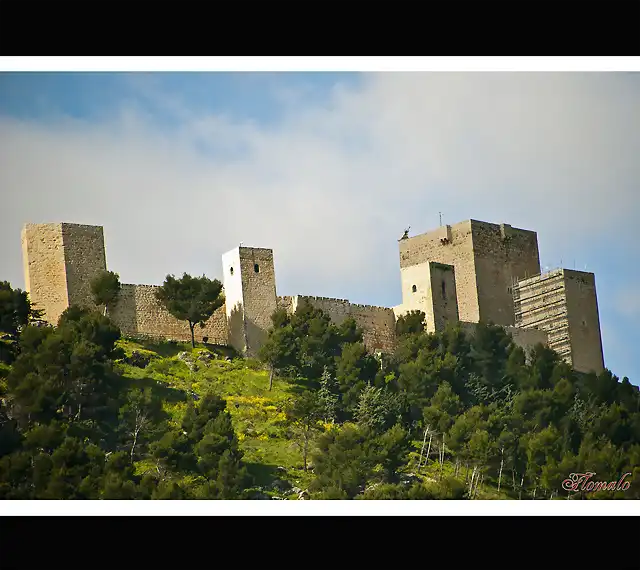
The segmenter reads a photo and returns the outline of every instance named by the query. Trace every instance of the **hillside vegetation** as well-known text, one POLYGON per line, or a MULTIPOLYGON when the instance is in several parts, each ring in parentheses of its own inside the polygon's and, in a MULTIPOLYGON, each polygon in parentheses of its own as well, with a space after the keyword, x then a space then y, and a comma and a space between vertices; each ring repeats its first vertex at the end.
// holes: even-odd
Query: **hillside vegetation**
POLYGON ((527 356, 500 327, 480 324, 473 339, 454 326, 439 334, 424 333, 424 315, 415 311, 397 322, 400 341, 394 355, 369 354, 362 343, 362 333, 350 319, 337 326, 321 311, 303 304, 294 316, 276 311, 268 340, 256 360, 241 357, 228 347, 125 339, 106 315, 72 307, 66 310, 56 327, 33 326, 24 310, 17 316, 18 296, 0 306, 0 324, 6 337, 0 341, 0 498, 11 499, 558 499, 640 499, 640 398, 638 388, 606 371, 598 376, 576 373, 547 348, 538 346, 527 356), (582 486, 570 490, 562 483, 573 474, 593 472, 592 481, 625 482, 597 491, 582 486))

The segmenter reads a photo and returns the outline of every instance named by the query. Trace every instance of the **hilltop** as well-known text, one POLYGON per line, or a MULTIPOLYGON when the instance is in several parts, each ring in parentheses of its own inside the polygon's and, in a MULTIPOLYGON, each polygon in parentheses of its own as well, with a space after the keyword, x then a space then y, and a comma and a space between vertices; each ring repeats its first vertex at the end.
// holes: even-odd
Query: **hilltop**
POLYGON ((126 338, 106 315, 73 306, 64 311, 56 327, 27 325, 16 329, 3 341, 0 375, 0 498, 168 499, 318 499, 637 498, 640 493, 640 394, 626 377, 621 381, 607 370, 598 375, 577 373, 550 348, 540 345, 525 353, 500 326, 480 323, 472 337, 453 325, 438 334, 424 331, 424 314, 417 310, 398 320, 399 345, 393 354, 370 354, 362 341, 362 332, 351 318, 337 325, 322 311, 306 303, 293 314, 277 310, 258 359, 244 357, 226 346, 126 338), (565 487, 572 474, 594 472, 602 489, 565 487))

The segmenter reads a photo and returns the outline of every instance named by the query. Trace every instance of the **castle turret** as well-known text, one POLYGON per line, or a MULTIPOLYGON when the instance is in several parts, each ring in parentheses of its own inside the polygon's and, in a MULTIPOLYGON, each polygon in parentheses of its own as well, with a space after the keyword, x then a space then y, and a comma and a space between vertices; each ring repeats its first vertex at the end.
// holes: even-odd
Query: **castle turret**
POLYGON ((25 283, 25 288, 36 308, 44 310, 44 319, 51 324, 56 324, 62 312, 72 304, 96 309, 90 290, 90 282, 99 272, 106 269, 105 247, 102 226, 97 226, 63 223, 56 224, 26 224, 22 231, 22 242, 25 283))
POLYGON ((514 283, 514 297, 516 326, 529 329, 534 327, 547 332, 550 346, 568 363, 576 370, 583 372, 592 372, 600 373, 604 368, 604 362, 594 273, 565 269, 559 269, 514 283))
POLYGON ((455 268, 451 265, 431 261, 409 266, 401 269, 402 292, 403 304, 395 309, 395 315, 399 316, 416 309, 425 313, 425 325, 427 332, 434 332, 443 330, 449 322, 456 323, 459 319, 456 288, 455 268))
POLYGON ((267 332, 272 325, 271 317, 277 307, 277 302, 273 250, 262 248, 239 247, 225 253, 222 257, 229 336, 229 344, 241 352, 254 356, 266 338, 267 332))

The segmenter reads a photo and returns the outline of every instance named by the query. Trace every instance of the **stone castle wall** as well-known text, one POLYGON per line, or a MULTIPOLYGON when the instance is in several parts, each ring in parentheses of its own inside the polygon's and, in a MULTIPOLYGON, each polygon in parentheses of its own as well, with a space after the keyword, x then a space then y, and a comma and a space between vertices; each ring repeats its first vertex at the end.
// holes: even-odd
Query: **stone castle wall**
POLYGON ((378 350, 390 352, 395 348, 395 315, 393 309, 359 304, 352 304, 347 300, 313 296, 303 296, 302 295, 287 298, 279 297, 279 307, 284 308, 291 312, 295 312, 300 303, 305 302, 316 308, 320 309, 328 315, 335 324, 340 324, 350 316, 363 331, 363 342, 370 351, 378 350))
MULTIPOLYGON (((210 343, 229 344, 252 355, 262 343, 271 325, 271 316, 278 307, 294 313, 303 300, 321 309, 338 325, 351 316, 363 330, 365 343, 370 350, 394 350, 396 316, 413 308, 426 311, 429 332, 445 327, 447 322, 460 320, 469 332, 473 332, 472 323, 491 321, 505 327, 518 345, 529 348, 538 343, 547 344, 550 339, 544 330, 515 328, 512 283, 540 274, 537 233, 508 226, 468 220, 399 241, 403 304, 395 308, 353 304, 347 300, 310 296, 277 296, 273 253, 272 249, 239 247, 225 254, 222 259, 226 304, 211 317, 204 328, 197 326, 194 332, 197 340, 207 337, 210 343)), ((21 233, 26 287, 35 306, 45 310, 45 319, 55 325, 62 312, 72 303, 92 307, 90 280, 106 267, 103 227, 74 224, 27 224, 21 233)), ((604 367, 594 275, 564 270, 567 317, 570 321, 571 353, 575 368, 600 370, 604 367)), ((172 317, 155 299, 156 286, 124 284, 117 304, 109 314, 126 335, 190 341, 189 325, 172 317)))
MULTIPOLYGON (((182 341, 191 341, 191 335, 188 322, 178 320, 162 307, 155 297, 158 286, 123 284, 116 305, 109 311, 109 316, 120 328, 123 334, 127 336, 149 338, 164 338, 182 341)), ((197 325, 194 330, 194 335, 197 342, 202 342, 204 337, 208 337, 208 343, 226 345, 228 341, 226 310, 224 304, 211 317, 205 324, 204 329, 197 325)))
MULTIPOLYGON (((524 329, 512 326, 503 326, 505 331, 512 336, 514 344, 524 349, 528 355, 532 348, 538 344, 547 345, 547 335, 545 331, 534 329, 524 329)), ((460 324, 461 329, 467 336, 471 338, 475 335, 477 328, 477 323, 461 321, 460 324)))
POLYGON ((363 340, 365 345, 369 350, 374 351, 390 352, 394 350, 396 342, 395 327, 395 315, 393 309, 380 307, 356 304, 352 304, 350 317, 353 317, 358 326, 363 329, 363 340))

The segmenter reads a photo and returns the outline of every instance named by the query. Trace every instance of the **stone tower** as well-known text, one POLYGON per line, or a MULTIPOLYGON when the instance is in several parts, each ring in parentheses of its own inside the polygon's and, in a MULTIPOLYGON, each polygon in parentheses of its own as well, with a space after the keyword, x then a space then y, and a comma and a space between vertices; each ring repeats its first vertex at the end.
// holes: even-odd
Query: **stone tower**
POLYGON ((532 231, 513 228, 507 224, 494 224, 473 220, 469 220, 452 226, 443 226, 433 231, 399 241, 401 270, 431 261, 453 266, 455 270, 458 309, 460 320, 470 322, 489 321, 501 325, 514 325, 512 286, 515 279, 533 276, 540 273, 540 269, 537 234, 532 231))
POLYGON ((534 277, 519 281, 514 287, 514 297, 516 325, 523 328, 538 328, 547 332, 549 347, 553 349, 576 370, 583 372, 593 372, 600 373, 604 368, 604 362, 594 274, 585 272, 565 269, 559 269, 534 277))
POLYGON ((51 324, 56 324, 62 312, 72 304, 95 308, 90 289, 90 282, 99 272, 106 269, 106 260, 102 226, 97 226, 63 223, 57 224, 26 224, 22 231, 22 242, 25 283, 25 288, 35 306, 44 310, 44 319, 51 324))
POLYGON ((222 255, 224 286, 229 335, 229 344, 238 350, 250 356, 255 356, 272 325, 271 317, 277 307, 277 302, 273 250, 262 248, 238 247, 222 255))
POLYGON ((458 322, 459 318, 456 289, 455 268, 451 265, 431 261, 401 268, 402 294, 403 304, 395 309, 396 315, 399 316, 413 310, 419 310, 425 312, 425 319, 426 331, 430 333, 443 330, 448 322, 458 322))

